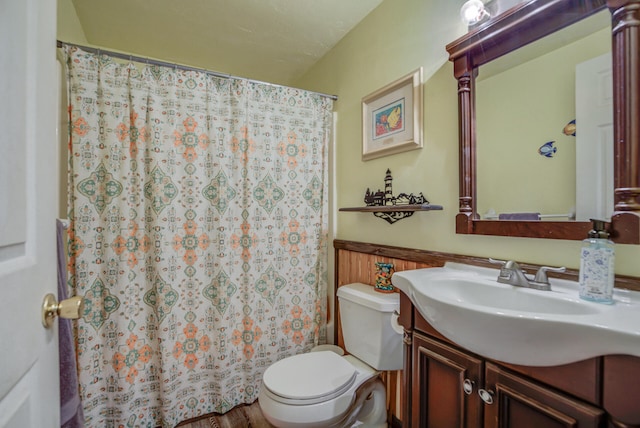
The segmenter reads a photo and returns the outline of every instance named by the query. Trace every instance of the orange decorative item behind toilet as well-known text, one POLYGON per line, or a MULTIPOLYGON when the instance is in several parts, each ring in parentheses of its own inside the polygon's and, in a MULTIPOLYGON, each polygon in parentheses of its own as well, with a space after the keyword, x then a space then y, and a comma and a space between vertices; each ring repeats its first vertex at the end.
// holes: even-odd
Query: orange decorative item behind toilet
POLYGON ((391 282, 391 277, 394 271, 394 267, 392 263, 375 262, 376 268, 376 281, 374 287, 376 291, 388 293, 394 292, 394 287, 391 282))

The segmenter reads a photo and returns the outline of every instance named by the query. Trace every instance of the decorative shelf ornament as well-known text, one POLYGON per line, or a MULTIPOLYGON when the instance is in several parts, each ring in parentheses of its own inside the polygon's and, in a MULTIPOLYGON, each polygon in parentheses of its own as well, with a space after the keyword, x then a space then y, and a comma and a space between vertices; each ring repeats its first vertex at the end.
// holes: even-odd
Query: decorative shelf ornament
POLYGON ((374 288, 375 291, 386 293, 394 292, 394 286, 392 285, 391 278, 394 272, 394 267, 393 263, 379 262, 375 262, 376 267, 376 271, 375 276, 376 280, 374 288))
POLYGON ((419 211, 441 210, 444 208, 439 205, 433 205, 423 196, 422 192, 418 195, 401 193, 397 196, 393 196, 391 171, 387 168, 385 179, 385 191, 380 190, 373 192, 368 188, 365 193, 364 200, 366 207, 360 207, 340 208, 339 211, 348 212, 372 212, 375 216, 383 219, 392 224, 402 219, 412 216, 414 212, 419 211))

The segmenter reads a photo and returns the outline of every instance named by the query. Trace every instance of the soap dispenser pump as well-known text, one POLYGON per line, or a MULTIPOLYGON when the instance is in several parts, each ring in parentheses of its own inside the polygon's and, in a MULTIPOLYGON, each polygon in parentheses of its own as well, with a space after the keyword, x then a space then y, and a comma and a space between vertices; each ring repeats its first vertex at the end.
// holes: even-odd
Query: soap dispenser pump
POLYGON ((600 303, 613 304, 613 293, 615 273, 614 271, 615 249, 614 243, 608 239, 610 234, 605 230, 605 222, 601 220, 597 220, 591 219, 593 225, 593 229, 589 231, 588 236, 582 243, 579 277, 579 296, 583 299, 600 303))

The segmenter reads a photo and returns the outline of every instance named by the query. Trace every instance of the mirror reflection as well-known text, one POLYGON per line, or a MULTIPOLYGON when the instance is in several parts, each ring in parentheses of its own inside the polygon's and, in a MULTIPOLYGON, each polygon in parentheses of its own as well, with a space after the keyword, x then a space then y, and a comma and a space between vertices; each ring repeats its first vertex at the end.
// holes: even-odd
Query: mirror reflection
POLYGON ((591 218, 610 218, 613 208, 613 145, 610 14, 604 10, 595 15, 480 67, 476 81, 477 181, 477 212, 483 219, 560 220, 587 221, 591 218))

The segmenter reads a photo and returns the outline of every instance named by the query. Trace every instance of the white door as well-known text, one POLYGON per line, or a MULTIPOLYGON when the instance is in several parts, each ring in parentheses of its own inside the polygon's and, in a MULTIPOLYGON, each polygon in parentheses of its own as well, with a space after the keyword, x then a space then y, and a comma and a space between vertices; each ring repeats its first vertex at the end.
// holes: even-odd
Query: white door
POLYGON ((56 258, 55 221, 57 210, 58 178, 56 125, 57 109, 56 51, 55 46, 56 0, 0 0, 0 304, 0 428, 38 428, 59 427, 59 406, 57 328, 45 329, 41 321, 41 306, 45 293, 56 293, 56 258))
POLYGON ((613 142, 613 101, 612 58, 610 53, 583 62, 576 67, 576 221, 587 221, 594 219, 609 220, 612 214, 614 205, 613 142))

